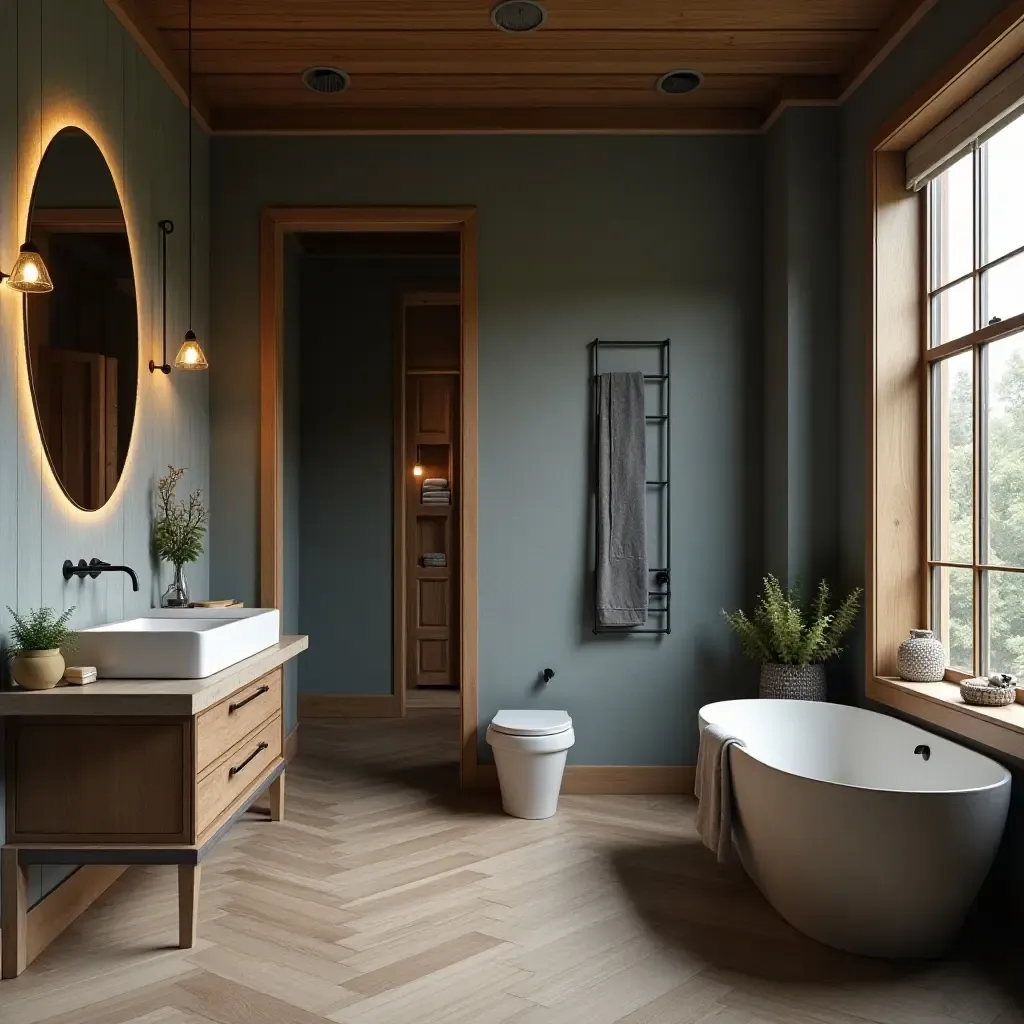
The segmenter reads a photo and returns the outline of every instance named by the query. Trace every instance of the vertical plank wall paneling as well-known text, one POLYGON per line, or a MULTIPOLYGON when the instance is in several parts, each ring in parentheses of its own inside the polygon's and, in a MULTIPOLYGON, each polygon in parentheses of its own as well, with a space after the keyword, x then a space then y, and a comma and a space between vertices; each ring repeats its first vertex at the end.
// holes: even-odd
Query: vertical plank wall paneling
MULTIPOLYGON (((124 205, 134 264, 140 328, 139 385, 132 441, 123 476, 111 501, 97 513, 74 509, 54 481, 36 429, 25 359, 20 295, 0 287, 0 628, 4 643, 10 622, 7 606, 23 610, 43 603, 61 609, 75 604, 74 625, 84 626, 131 616, 156 604, 170 577, 149 551, 154 482, 168 463, 189 468, 184 484, 209 492, 208 383, 207 374, 149 374, 148 359, 160 360, 161 331, 159 219, 170 218, 176 223, 168 254, 168 334, 171 359, 187 326, 187 112, 100 0, 0 0, 0 201, 0 269, 8 270, 23 239, 34 174, 47 141, 62 127, 74 124, 88 131, 105 155, 124 205), (135 594, 122 574, 65 583, 59 571, 65 558, 93 557, 131 565, 139 573, 140 591, 135 594)), ((209 147, 205 134, 193 126, 195 153, 194 199, 195 265, 194 326, 211 361, 217 348, 207 333, 209 147)), ((35 902, 62 879, 65 869, 33 869, 29 901, 35 902)), ((206 556, 188 573, 197 597, 208 593, 208 565, 206 556)))

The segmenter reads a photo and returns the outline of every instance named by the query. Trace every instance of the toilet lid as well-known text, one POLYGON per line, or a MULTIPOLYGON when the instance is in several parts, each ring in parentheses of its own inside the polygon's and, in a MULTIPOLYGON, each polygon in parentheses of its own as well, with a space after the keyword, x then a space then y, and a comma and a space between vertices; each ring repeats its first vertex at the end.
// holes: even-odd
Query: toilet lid
POLYGON ((558 734, 572 728, 572 721, 567 712, 559 710, 499 710, 492 720, 491 726, 494 730, 505 734, 525 736, 545 736, 558 734))

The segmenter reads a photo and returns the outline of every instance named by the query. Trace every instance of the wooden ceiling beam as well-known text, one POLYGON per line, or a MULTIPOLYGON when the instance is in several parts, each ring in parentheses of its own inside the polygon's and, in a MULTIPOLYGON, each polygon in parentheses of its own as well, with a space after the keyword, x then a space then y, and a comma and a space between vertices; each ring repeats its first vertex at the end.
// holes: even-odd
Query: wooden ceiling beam
MULTIPOLYGON (((187 67, 149 18, 144 0, 106 0, 107 6, 133 39, 167 84, 184 105, 188 105, 187 67)), ((192 97, 192 114, 205 132, 210 133, 210 110, 205 100, 197 91, 193 82, 192 97)))
POLYGON ((512 108, 490 109, 466 108, 350 108, 241 107, 215 109, 213 127, 215 134, 448 135, 461 134, 700 134, 757 133, 763 118, 759 110, 743 108, 690 107, 685 109, 619 108, 512 108))
POLYGON ((325 48, 309 51, 287 50, 199 51, 192 56, 195 74, 299 74, 312 65, 338 66, 352 76, 372 74, 600 74, 604 75, 649 74, 656 77, 675 68, 695 68, 706 75, 721 74, 825 75, 840 73, 847 63, 836 55, 803 56, 721 50, 687 53, 672 50, 622 51, 613 48, 585 51, 498 53, 469 50, 448 50, 441 45, 416 52, 363 51, 353 48, 334 50, 325 48))
MULTIPOLYGON (((431 31, 393 30, 325 30, 313 31, 294 29, 289 23, 273 29, 226 29, 193 31, 193 51, 284 50, 317 51, 346 49, 359 52, 402 51, 422 52, 439 45, 445 49, 513 53, 559 52, 580 50, 655 51, 681 51, 730 50, 738 53, 751 50, 782 54, 819 56, 840 50, 854 52, 872 40, 876 33, 871 29, 732 30, 627 30, 607 31, 546 29, 520 36, 495 30, 431 31)), ((187 50, 187 31, 166 29, 162 34, 173 50, 187 50)))
MULTIPOLYGON (((891 0, 690 0, 547 0, 548 20, 544 30, 636 30, 663 31, 684 30, 817 29, 874 31, 883 22, 891 0)), ((345 0, 205 0, 194 9, 194 29, 278 29, 285 19, 290 28, 313 31, 404 30, 493 30, 489 18, 491 3, 472 0, 345 0)), ((155 24, 162 29, 183 29, 186 23, 187 0, 149 0, 155 24)))
POLYGON ((872 74, 935 5, 938 0, 898 0, 886 22, 865 46, 862 52, 852 63, 841 81, 838 99, 842 104, 872 74))

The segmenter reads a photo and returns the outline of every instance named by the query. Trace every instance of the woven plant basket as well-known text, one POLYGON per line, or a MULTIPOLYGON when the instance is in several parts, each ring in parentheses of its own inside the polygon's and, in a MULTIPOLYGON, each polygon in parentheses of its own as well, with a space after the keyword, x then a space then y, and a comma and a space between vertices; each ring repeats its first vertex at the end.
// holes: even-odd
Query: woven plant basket
POLYGON ((827 699, 826 681, 824 665, 818 664, 803 667, 794 665, 765 663, 761 669, 759 697, 764 698, 823 701, 827 699))
POLYGON ((960 685, 961 696, 966 703, 979 706, 998 707, 1008 706, 1016 700, 1016 690, 1015 686, 1003 687, 997 687, 989 685, 988 680, 983 678, 976 678, 963 681, 960 685))

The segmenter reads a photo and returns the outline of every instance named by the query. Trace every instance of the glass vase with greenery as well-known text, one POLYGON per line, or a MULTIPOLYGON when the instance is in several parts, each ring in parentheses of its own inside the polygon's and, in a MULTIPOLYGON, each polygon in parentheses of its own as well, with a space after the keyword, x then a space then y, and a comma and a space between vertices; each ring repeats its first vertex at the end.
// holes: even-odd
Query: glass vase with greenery
POLYGON ((841 654, 843 638, 852 627, 859 610, 861 591, 858 587, 835 606, 832 602, 831 588, 826 580, 820 581, 813 599, 806 603, 802 598, 799 585, 785 588, 773 574, 764 578, 764 588, 750 617, 742 610, 732 613, 723 613, 730 628, 736 633, 744 654, 762 664, 760 696, 777 696, 825 700, 824 663, 841 654))
POLYGON ((169 465, 168 474, 159 480, 157 486, 157 512, 153 534, 154 549, 159 558, 172 564, 174 568, 174 579, 163 596, 162 602, 165 607, 186 607, 190 604, 188 586, 183 567, 201 557, 208 518, 208 512, 203 503, 201 489, 194 490, 185 502, 175 498, 176 487, 186 470, 169 465))

